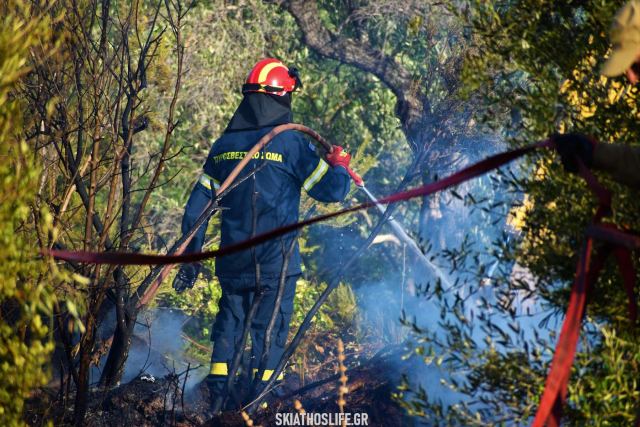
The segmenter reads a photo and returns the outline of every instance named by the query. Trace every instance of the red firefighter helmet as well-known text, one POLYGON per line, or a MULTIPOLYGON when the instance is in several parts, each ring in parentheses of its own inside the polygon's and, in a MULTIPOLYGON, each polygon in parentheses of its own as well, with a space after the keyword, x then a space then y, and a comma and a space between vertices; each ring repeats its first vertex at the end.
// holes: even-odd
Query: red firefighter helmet
POLYGON ((267 93, 275 95, 282 96, 289 92, 295 91, 298 87, 302 87, 299 77, 297 69, 293 68, 289 69, 279 60, 272 58, 266 58, 258 62, 250 72, 242 89, 242 93, 255 92, 267 93))

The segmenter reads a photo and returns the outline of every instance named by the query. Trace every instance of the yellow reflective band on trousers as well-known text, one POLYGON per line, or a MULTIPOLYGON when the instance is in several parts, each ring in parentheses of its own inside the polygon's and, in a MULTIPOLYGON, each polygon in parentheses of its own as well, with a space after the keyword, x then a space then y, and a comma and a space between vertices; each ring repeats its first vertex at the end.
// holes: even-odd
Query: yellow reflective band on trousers
POLYGON ((221 362, 212 362, 211 365, 210 374, 213 375, 217 375, 224 376, 228 375, 228 368, 227 363, 221 362))
MULTIPOLYGON (((263 373, 261 381, 268 381, 271 377, 274 372, 274 370, 265 369, 263 373)), ((284 378, 284 374, 282 373, 278 376, 277 380, 283 380, 284 378)), ((258 373, 258 369, 253 368, 253 376, 255 377, 258 373)))
MULTIPOLYGON (((227 376, 228 374, 228 367, 227 363, 223 362, 212 362, 211 364, 210 375, 227 376)), ((242 368, 239 368, 236 373, 236 376, 241 375, 242 368)))

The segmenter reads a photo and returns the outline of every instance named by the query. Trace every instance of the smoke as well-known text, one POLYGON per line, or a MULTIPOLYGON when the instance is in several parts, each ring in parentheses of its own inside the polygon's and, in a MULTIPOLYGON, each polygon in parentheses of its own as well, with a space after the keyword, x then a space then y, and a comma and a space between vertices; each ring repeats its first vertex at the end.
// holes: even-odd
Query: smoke
MULTIPOLYGON (((450 379, 448 373, 435 363, 425 363, 425 358, 409 352, 409 348, 415 343, 408 327, 402 324, 401 319, 405 316, 423 325, 436 325, 439 319, 440 310, 433 301, 411 294, 401 282, 391 279, 377 283, 372 283, 359 287, 356 292, 361 321, 364 327, 376 332, 375 339, 387 345, 394 344, 404 344, 407 348, 406 357, 393 360, 395 364, 390 366, 391 370, 383 374, 395 385, 399 385, 403 376, 408 377, 413 385, 421 387, 429 395, 446 407, 459 401, 463 397, 444 385, 441 381, 450 379)), ((411 393, 407 397, 412 398, 411 393)))
MULTIPOLYGON (((189 318, 186 314, 179 310, 164 308, 146 309, 139 317, 135 327, 129 354, 126 363, 121 383, 126 383, 143 375, 151 375, 157 379, 173 373, 178 374, 184 373, 189 365, 189 356, 184 353, 189 344, 183 337, 182 328, 189 318)), ((185 391, 193 389, 207 375, 207 367, 199 367, 197 362, 192 361, 186 386, 185 391)), ((99 366, 92 371, 92 383, 97 382, 107 357, 103 357, 99 366)), ((104 328, 103 335, 112 328, 115 323, 115 316, 113 312, 103 324, 110 326, 104 328)))
MULTIPOLYGON (((487 340, 487 331, 475 325, 479 316, 490 317, 492 323, 507 334, 505 340, 521 347, 534 339, 534 329, 539 333, 537 337, 551 341, 549 331, 540 329, 539 324, 549 313, 544 311, 539 302, 532 298, 525 298, 526 292, 504 289, 504 282, 500 278, 527 283, 529 289, 535 289, 535 276, 518 264, 500 262, 497 255, 490 251, 499 243, 518 238, 506 223, 507 213, 520 196, 507 191, 499 175, 494 173, 460 185, 453 191, 441 193, 423 201, 418 232, 423 247, 428 249, 426 255, 436 268, 426 268, 403 255, 401 265, 388 266, 386 276, 357 287, 358 309, 365 324, 378 333, 377 338, 386 343, 404 343, 409 350, 421 347, 420 336, 427 336, 446 344, 452 332, 447 326, 459 320, 453 313, 453 307, 461 307, 458 314, 470 321, 470 337, 477 345, 478 352, 496 343, 487 340), (484 279, 478 280, 473 272, 482 264, 484 279), (401 324, 403 318, 420 328, 419 332, 401 324), (513 310, 498 310, 494 308, 505 305, 513 310), (456 248, 462 248, 459 253, 455 253, 456 248)), ((403 375, 407 375, 413 391, 422 389, 430 402, 439 404, 445 409, 457 403, 470 402, 471 398, 453 390, 446 385, 454 380, 461 384, 465 379, 463 373, 453 373, 440 365, 439 357, 448 351, 446 345, 441 348, 442 354, 422 354, 418 352, 403 360, 398 360, 395 371, 386 374, 396 382, 403 375)), ((441 173, 445 175, 506 148, 503 144, 490 139, 463 142, 461 151, 441 173)), ((403 252, 402 246, 390 239, 384 239, 381 244, 395 253, 403 252)), ((407 401, 417 395, 406 395, 407 401)), ((473 409, 482 409, 476 402, 473 409)), ((389 262, 387 258, 379 262, 389 262)))

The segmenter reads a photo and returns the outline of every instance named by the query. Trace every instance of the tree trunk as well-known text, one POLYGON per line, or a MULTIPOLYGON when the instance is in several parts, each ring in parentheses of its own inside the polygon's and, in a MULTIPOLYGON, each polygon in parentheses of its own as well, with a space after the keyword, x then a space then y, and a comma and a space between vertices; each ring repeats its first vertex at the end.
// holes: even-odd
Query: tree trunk
POLYGON ((104 387, 115 387, 121 380, 128 355, 137 317, 137 310, 130 310, 127 303, 127 283, 120 269, 115 271, 116 281, 116 325, 110 350, 100 380, 100 385, 104 387))
POLYGON ((88 316, 88 321, 86 327, 86 331, 80 344, 80 356, 78 374, 78 380, 76 386, 76 395, 74 413, 74 421, 76 426, 84 426, 84 419, 88 405, 88 399, 89 385, 91 366, 91 359, 95 335, 95 325, 91 318, 93 316, 88 316))

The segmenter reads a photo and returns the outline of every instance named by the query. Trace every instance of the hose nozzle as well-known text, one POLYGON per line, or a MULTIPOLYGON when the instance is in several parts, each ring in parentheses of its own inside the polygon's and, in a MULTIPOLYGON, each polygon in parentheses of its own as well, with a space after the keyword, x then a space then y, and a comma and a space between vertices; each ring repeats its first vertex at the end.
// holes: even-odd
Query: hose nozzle
POLYGON ((349 174, 356 186, 360 187, 364 187, 364 182, 362 177, 352 169, 351 168, 347 168, 347 170, 349 174))

